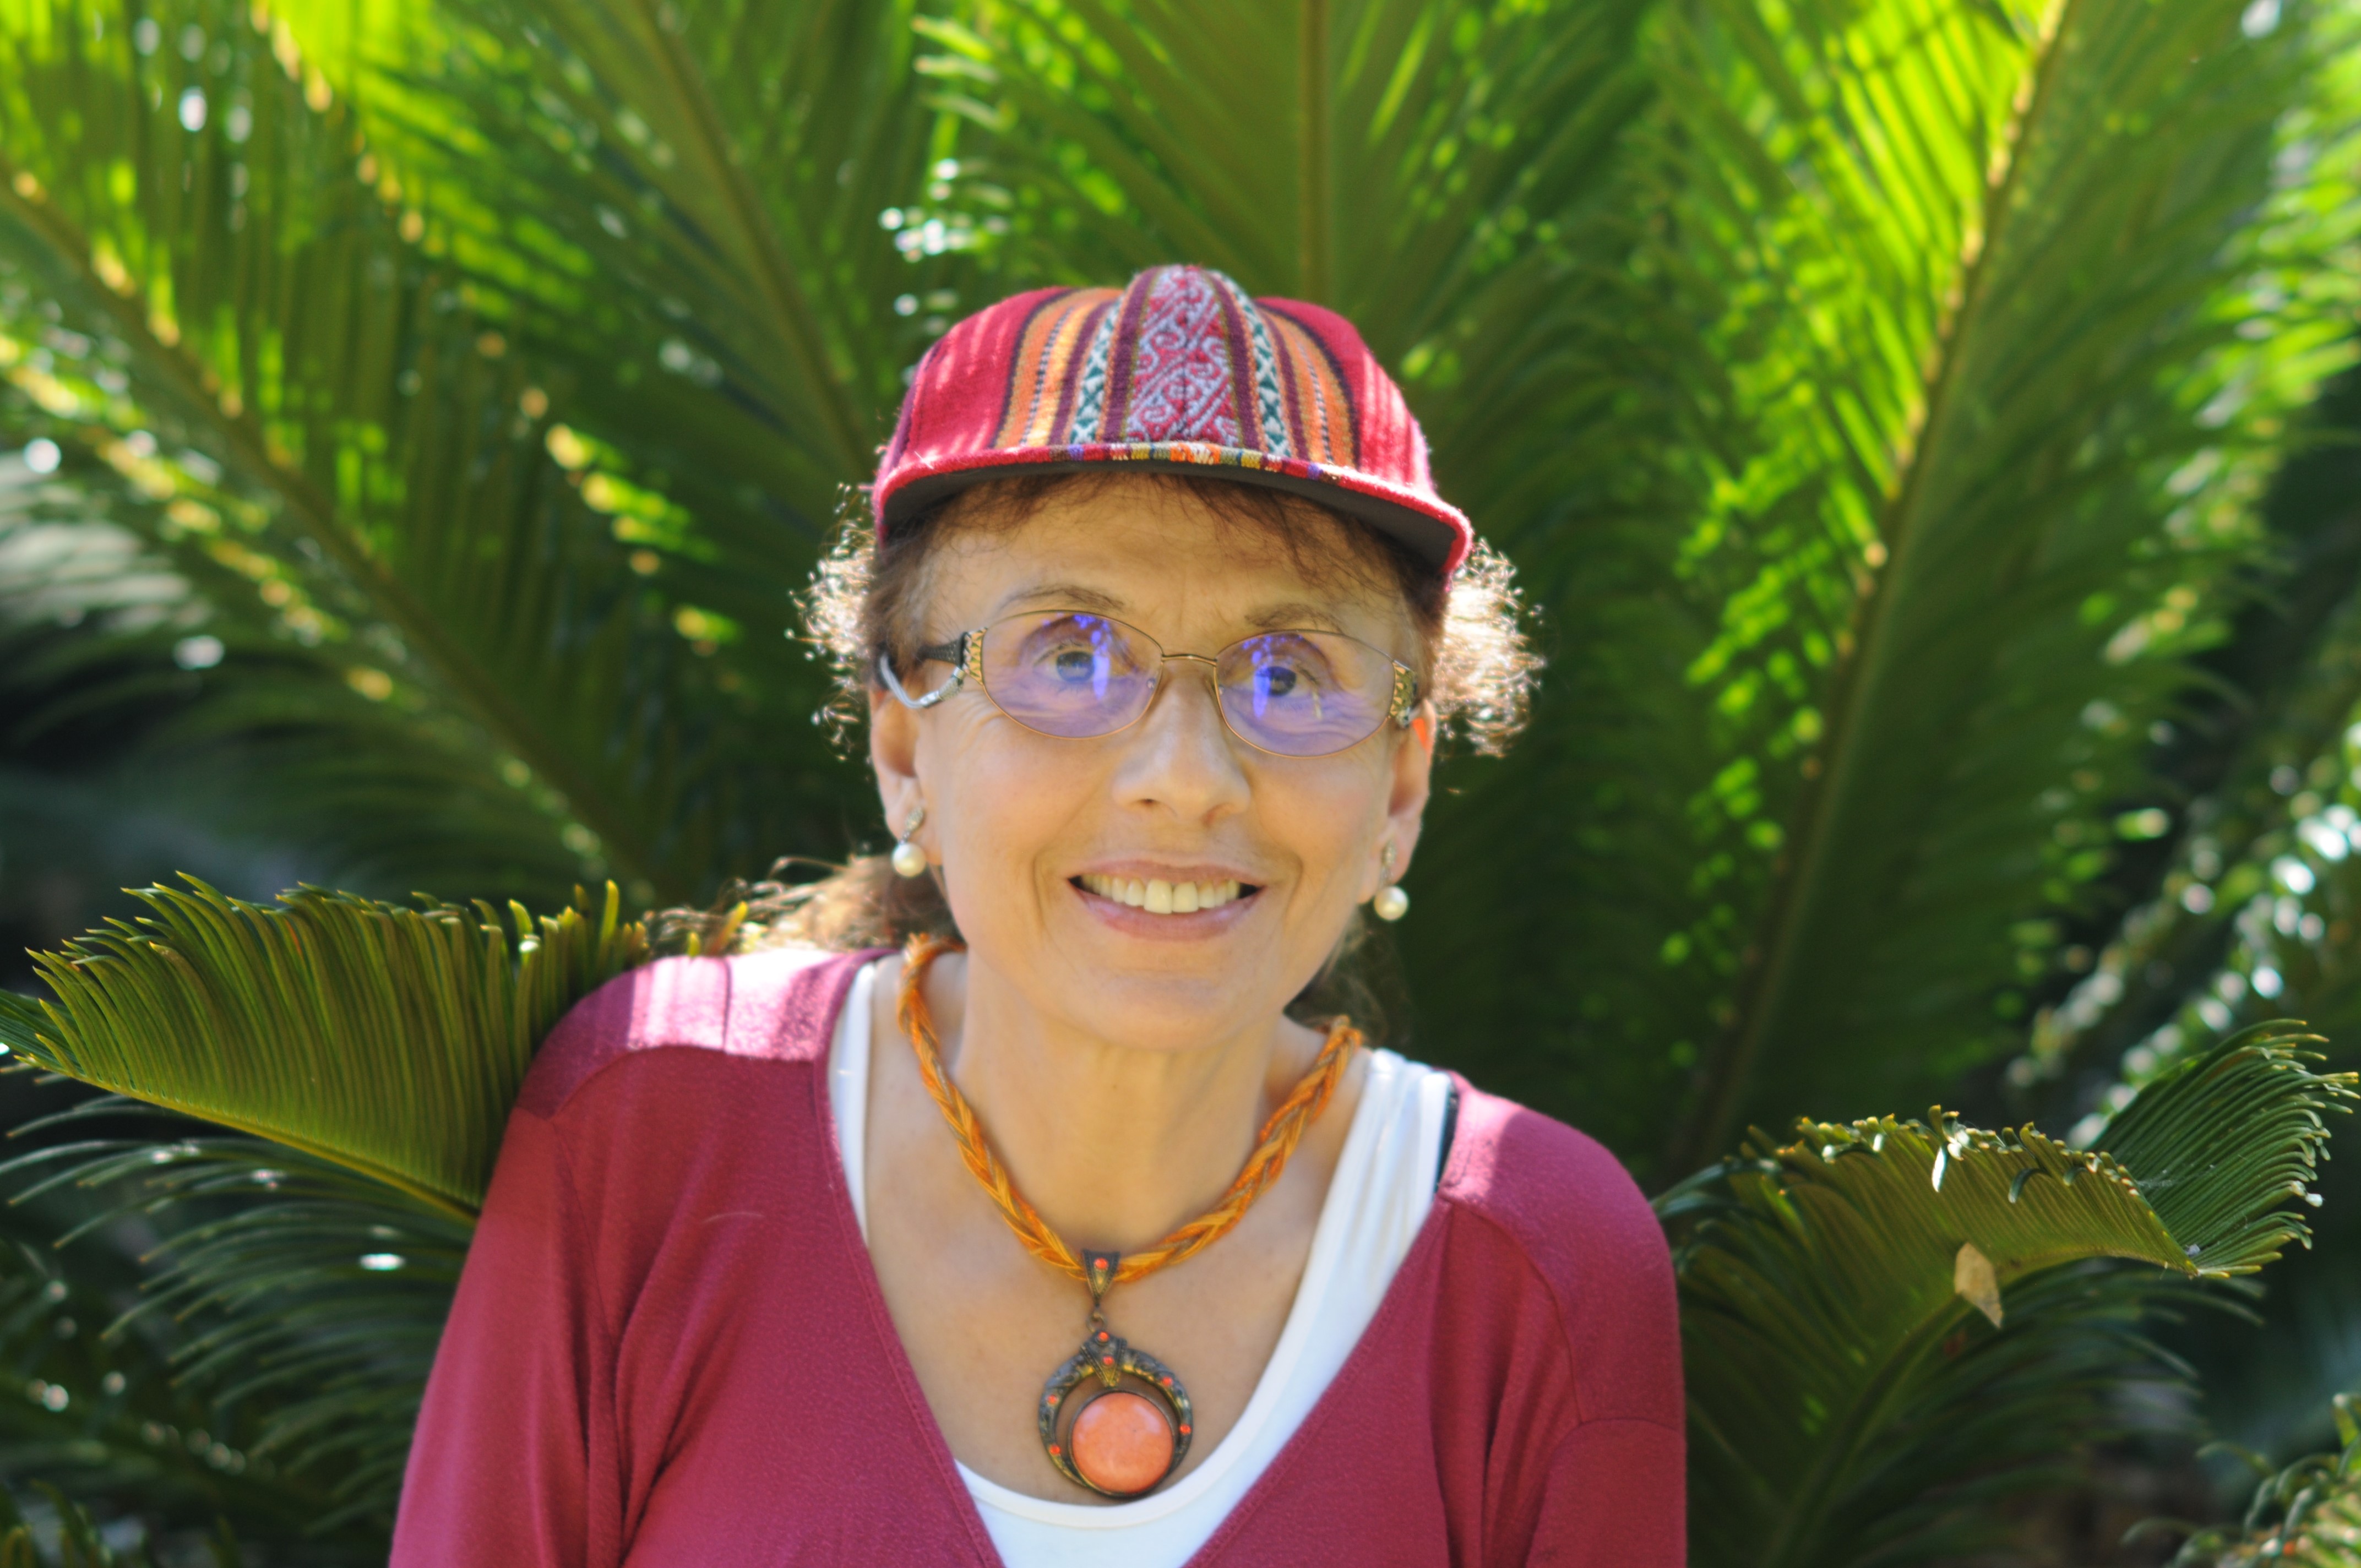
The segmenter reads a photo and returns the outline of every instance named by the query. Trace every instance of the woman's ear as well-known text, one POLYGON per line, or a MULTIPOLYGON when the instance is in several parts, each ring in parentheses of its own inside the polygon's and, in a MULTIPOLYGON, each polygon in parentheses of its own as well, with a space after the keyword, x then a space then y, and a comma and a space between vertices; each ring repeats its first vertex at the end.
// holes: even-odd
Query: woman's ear
POLYGON ((869 751, 886 823, 897 835, 924 795, 917 776, 917 725, 915 712, 873 684, 870 689, 869 751))
POLYGON ((1395 847, 1394 875, 1397 880, 1407 871, 1420 835, 1423 811, 1430 796, 1436 717, 1431 703, 1421 703, 1406 735, 1396 738, 1390 767, 1390 784, 1383 832, 1395 847))

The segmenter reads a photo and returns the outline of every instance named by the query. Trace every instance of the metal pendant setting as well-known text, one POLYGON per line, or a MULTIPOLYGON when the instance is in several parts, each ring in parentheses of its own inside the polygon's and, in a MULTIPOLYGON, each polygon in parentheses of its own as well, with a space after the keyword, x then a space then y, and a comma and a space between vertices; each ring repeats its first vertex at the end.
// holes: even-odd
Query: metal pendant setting
POLYGON ((1167 1365, 1108 1330, 1099 1302, 1117 1264, 1115 1254, 1083 1253, 1094 1299, 1082 1347, 1048 1379, 1038 1413, 1039 1435, 1049 1461, 1068 1480, 1097 1494, 1119 1500, 1139 1497, 1156 1489, 1184 1460, 1192 1437, 1192 1408, 1185 1387, 1167 1365))

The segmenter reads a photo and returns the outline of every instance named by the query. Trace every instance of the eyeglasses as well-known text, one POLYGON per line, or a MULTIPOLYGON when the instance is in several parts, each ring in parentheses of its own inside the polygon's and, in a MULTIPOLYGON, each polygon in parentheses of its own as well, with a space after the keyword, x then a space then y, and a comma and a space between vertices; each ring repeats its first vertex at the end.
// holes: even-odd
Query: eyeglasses
POLYGON ((1418 678, 1408 667, 1375 647, 1341 633, 1299 630, 1276 630, 1245 638, 1212 655, 1168 652, 1146 632, 1103 616, 1067 609, 1017 615, 917 652, 919 662, 950 665, 950 675, 915 696, 896 676, 889 655, 880 653, 878 672, 893 696, 915 710, 932 707, 972 679, 1008 718, 1039 733, 1072 740, 1116 733, 1142 718, 1153 702, 1166 662, 1181 659, 1208 667, 1223 720, 1233 734, 1260 750, 1289 757, 1320 757, 1342 751, 1375 733, 1390 719, 1400 729, 1411 725, 1419 701, 1418 678))

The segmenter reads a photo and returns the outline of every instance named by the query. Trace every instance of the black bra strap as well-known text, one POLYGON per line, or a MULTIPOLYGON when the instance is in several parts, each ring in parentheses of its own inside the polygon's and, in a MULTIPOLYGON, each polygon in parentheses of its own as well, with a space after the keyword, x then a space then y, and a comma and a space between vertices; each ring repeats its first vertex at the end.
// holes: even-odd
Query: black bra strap
POLYGON ((1434 1188, 1438 1190, 1449 1159, 1455 1134, 1461 1098, 1458 1085, 1455 1080, 1450 1086, 1444 1112, 1434 1177, 1434 1188))

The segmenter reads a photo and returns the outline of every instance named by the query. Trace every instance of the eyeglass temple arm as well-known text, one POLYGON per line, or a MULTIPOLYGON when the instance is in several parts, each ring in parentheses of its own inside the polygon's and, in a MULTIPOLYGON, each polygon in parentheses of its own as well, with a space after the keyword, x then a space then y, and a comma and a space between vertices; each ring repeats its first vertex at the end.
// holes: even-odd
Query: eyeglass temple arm
POLYGON ((1420 702, 1419 682, 1415 674, 1398 661, 1394 664, 1394 685, 1389 714, 1398 729, 1407 729, 1413 723, 1420 702))
POLYGON ((972 663, 980 663, 982 631, 963 632, 952 642, 923 646, 915 652, 919 662, 942 661, 954 664, 954 674, 941 687, 921 697, 911 697, 894 672, 890 652, 881 650, 877 658, 877 670, 884 685, 895 698, 913 710, 925 710, 937 705, 965 683, 972 663))

